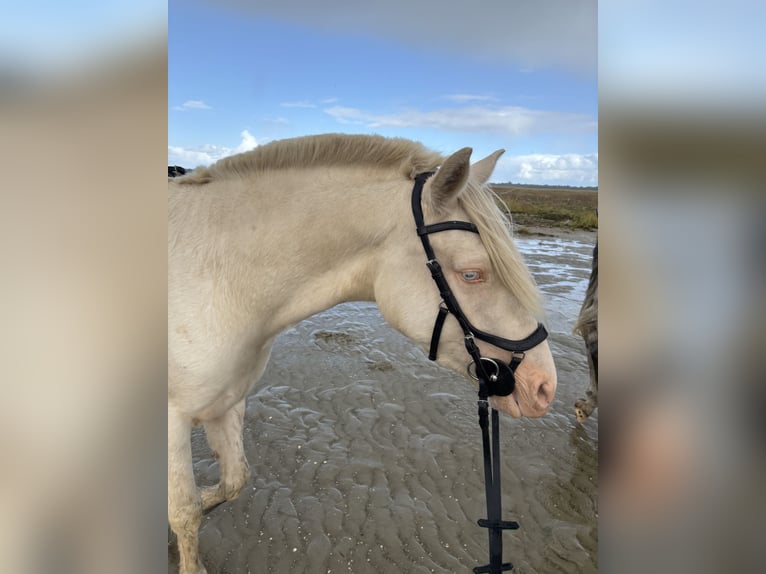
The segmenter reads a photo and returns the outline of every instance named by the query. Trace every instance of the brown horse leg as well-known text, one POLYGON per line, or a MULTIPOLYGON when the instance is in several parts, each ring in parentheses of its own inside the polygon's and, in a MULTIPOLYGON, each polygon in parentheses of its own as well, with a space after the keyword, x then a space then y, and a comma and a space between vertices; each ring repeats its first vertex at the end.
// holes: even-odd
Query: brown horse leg
POLYGON ((580 423, 584 422, 598 406, 598 375, 596 357, 592 352, 588 354, 588 359, 590 375, 590 384, 587 390, 585 399, 580 398, 575 403, 575 410, 576 420, 580 423))
POLYGON ((188 417, 169 410, 168 415, 168 518, 171 529, 176 534, 180 559, 179 574, 206 574, 206 570, 199 560, 198 551, 198 532, 202 515, 202 501, 194 480, 190 437, 191 431, 191 422, 188 417))
POLYGON ((220 463, 220 480, 218 484, 212 487, 202 488, 201 493, 203 509, 206 510, 227 500, 233 500, 239 495, 249 476, 249 466, 245 456, 243 445, 243 420, 245 408, 245 400, 243 399, 219 418, 211 421, 205 421, 204 426, 208 443, 220 463))

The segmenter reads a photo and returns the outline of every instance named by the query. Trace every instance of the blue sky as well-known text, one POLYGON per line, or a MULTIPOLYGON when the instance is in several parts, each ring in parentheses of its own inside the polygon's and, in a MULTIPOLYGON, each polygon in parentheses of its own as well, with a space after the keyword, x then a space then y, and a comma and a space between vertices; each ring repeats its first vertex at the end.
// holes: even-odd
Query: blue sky
POLYGON ((324 132, 371 133, 415 139, 445 154, 470 145, 477 160, 499 148, 506 149, 492 180, 545 184, 596 185, 598 168, 597 139, 596 3, 564 0, 470 3, 392 0, 376 3, 301 0, 205 1, 169 2, 168 162, 192 168, 273 140, 324 132))

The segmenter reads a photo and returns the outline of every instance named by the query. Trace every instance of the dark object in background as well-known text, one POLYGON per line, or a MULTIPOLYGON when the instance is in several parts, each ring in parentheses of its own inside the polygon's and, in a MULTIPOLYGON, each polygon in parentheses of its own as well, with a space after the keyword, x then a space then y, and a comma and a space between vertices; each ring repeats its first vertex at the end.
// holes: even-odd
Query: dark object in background
POLYGON ((586 348, 590 373, 590 385, 586 392, 586 399, 580 398, 575 403, 575 413, 578 422, 582 423, 598 407, 598 270, 598 241, 593 252, 592 270, 589 282, 579 316, 575 324, 573 331, 584 339, 586 348))
POLYGON ((185 168, 178 166, 168 166, 168 177, 176 177, 187 174, 187 170, 185 168))

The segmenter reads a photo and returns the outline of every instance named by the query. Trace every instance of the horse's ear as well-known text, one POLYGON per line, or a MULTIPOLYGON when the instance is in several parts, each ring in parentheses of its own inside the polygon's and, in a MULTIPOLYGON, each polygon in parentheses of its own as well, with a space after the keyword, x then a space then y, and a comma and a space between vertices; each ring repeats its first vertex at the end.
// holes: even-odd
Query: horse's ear
POLYGON ((456 199, 467 183, 470 170, 470 158, 473 148, 466 147, 452 154, 441 166, 434 177, 430 187, 430 199, 433 209, 437 213, 445 209, 449 204, 456 199))
POLYGON ((471 167, 471 174, 478 183, 482 185, 486 183, 494 170, 494 169, 499 158, 505 151, 504 149, 499 149, 483 159, 475 163, 471 167))

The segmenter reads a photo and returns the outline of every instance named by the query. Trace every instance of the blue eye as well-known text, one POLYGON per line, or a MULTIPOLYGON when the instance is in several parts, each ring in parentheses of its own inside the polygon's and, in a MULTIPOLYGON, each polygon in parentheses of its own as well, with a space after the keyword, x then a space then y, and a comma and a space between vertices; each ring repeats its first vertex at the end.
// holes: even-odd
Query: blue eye
POLYGON ((461 276, 464 281, 469 282, 477 282, 481 280, 482 276, 480 272, 475 270, 465 271, 461 272, 461 276))

